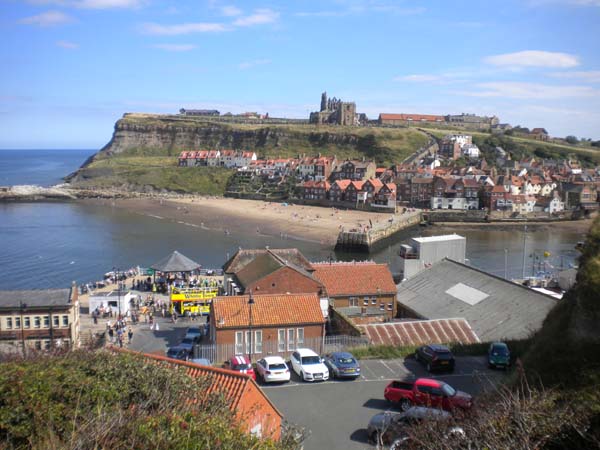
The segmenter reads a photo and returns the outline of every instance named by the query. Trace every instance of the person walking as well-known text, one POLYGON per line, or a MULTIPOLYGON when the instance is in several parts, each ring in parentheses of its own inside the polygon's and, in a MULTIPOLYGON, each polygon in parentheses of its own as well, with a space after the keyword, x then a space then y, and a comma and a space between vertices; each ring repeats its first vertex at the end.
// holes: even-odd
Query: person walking
POLYGON ((114 331, 112 327, 108 329, 109 342, 112 343, 113 343, 114 333, 114 331))
POLYGON ((131 343, 133 336, 133 331, 131 327, 129 327, 128 330, 128 344, 132 344, 131 343))

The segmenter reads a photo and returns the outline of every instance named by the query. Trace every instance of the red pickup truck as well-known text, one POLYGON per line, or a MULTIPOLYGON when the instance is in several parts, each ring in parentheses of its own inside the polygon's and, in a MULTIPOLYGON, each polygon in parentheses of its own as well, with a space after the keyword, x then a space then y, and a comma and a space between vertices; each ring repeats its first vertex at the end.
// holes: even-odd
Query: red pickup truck
POLYGON ((425 406, 443 409, 447 411, 451 411, 456 408, 469 409, 472 405, 472 397, 470 394, 456 390, 445 382, 426 378, 420 378, 413 382, 405 381, 393 381, 389 383, 384 392, 385 399, 391 402, 399 403, 400 409, 404 411, 408 410, 412 406, 425 406))

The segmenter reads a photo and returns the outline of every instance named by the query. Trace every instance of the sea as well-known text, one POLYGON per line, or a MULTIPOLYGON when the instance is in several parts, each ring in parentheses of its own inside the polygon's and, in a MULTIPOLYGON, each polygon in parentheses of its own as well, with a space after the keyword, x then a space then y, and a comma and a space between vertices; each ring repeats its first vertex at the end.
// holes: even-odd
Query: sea
MULTIPOLYGON (((270 248, 297 247, 312 261, 371 259, 389 264, 393 274, 399 270, 398 247, 412 237, 456 233, 466 237, 468 264, 501 277, 518 278, 524 273, 529 276, 543 268, 567 268, 575 264, 578 253, 574 245, 583 239, 581 233, 555 229, 525 232, 513 228, 505 230, 483 230, 468 228, 415 227, 398 234, 370 254, 338 252, 321 244, 277 236, 258 235, 254 232, 225 234, 221 231, 194 227, 166 218, 149 216, 105 205, 92 205, 73 202, 40 202, 36 203, 0 203, 0 290, 58 288, 102 280, 104 274, 115 268, 124 270, 135 267, 148 267, 176 249, 206 268, 218 268, 240 248, 270 248)), ((0 150, 0 186, 27 184, 49 186, 61 183, 63 177, 77 169, 95 150, 0 150)))

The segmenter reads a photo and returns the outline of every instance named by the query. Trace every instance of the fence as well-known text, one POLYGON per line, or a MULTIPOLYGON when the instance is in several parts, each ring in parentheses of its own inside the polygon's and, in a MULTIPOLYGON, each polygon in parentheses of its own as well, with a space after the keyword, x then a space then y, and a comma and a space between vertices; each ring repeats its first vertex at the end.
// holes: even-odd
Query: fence
MULTIPOLYGON (((254 346, 255 350, 252 354, 253 360, 268 356, 280 356, 287 360, 295 349, 299 347, 313 349, 316 353, 325 354, 336 351, 347 351, 352 348, 356 347, 369 345, 369 340, 363 337, 343 335, 335 335, 322 338, 307 338, 301 342, 297 342, 293 345, 286 346, 286 342, 280 342, 266 341, 254 346)), ((193 358, 204 358, 214 363, 222 362, 234 355, 248 355, 250 351, 249 345, 236 346, 235 344, 208 344, 206 345, 195 345, 193 353, 193 358)))

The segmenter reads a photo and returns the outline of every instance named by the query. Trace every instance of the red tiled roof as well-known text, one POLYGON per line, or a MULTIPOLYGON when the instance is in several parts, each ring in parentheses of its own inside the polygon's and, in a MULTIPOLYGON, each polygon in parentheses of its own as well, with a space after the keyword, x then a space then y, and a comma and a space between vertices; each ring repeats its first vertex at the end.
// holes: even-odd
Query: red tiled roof
POLYGON ((358 295, 395 294, 397 291, 391 272, 386 264, 379 264, 368 262, 360 263, 324 263, 312 264, 315 269, 314 276, 323 283, 329 296, 358 295))
MULTIPOLYGON (((216 392, 222 394, 229 405, 230 410, 234 413, 240 409, 240 401, 242 400, 244 392, 249 388, 249 385, 254 385, 254 388, 262 393, 265 400, 270 404, 274 411, 281 417, 283 416, 250 376, 236 371, 208 366, 204 366, 190 362, 173 359, 164 356, 146 353, 140 353, 125 349, 110 347, 111 351, 133 354, 146 359, 151 360, 157 363, 172 367, 184 367, 187 375, 194 379, 203 378, 209 380, 205 398, 211 393, 216 392)), ((252 407, 252 405, 244 405, 248 407, 252 407)))
MULTIPOLYGON (((279 326, 301 324, 322 324, 324 320, 318 295, 314 294, 288 294, 254 295, 254 303, 252 309, 252 326, 279 326)), ((214 298, 212 302, 212 311, 217 329, 249 327, 249 303, 249 296, 228 296, 214 298)))
POLYGON ((379 117, 381 121, 382 120, 391 120, 414 121, 428 121, 441 122, 445 121, 444 116, 433 115, 419 114, 408 114, 400 113, 402 114, 381 113, 379 117))
POLYGON ((395 193, 397 189, 397 187, 395 183, 386 183, 385 185, 390 191, 395 193))
POLYGON ((471 328, 468 322, 462 318, 456 319, 444 319, 417 321, 394 322, 377 324, 357 325, 358 328, 368 337, 372 344, 377 345, 412 346, 439 343, 448 343, 455 342, 463 344, 470 344, 480 342, 479 338, 471 328))
POLYGON ((491 192, 496 192, 496 193, 500 192, 501 193, 505 193, 507 192, 503 185, 495 185, 492 190, 491 192))
POLYGON ((366 181, 361 180, 359 181, 353 181, 350 183, 357 191, 361 191, 365 182, 366 181))
POLYGON ((350 184, 351 184, 351 180, 345 179, 343 180, 336 180, 334 184, 334 185, 338 185, 342 191, 345 191, 350 184))

